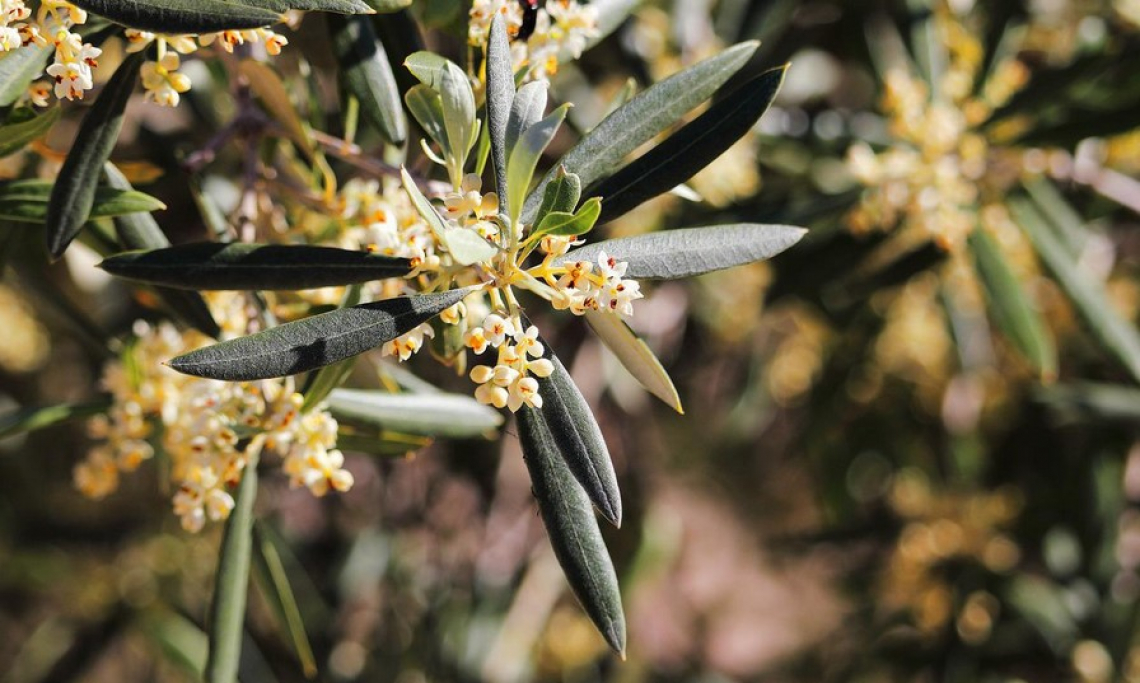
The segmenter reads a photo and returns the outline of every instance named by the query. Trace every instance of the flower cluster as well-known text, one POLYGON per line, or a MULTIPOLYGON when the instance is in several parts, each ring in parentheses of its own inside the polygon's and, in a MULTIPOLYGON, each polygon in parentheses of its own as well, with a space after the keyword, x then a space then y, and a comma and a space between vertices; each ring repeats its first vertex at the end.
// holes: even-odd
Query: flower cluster
POLYGON ((538 383, 534 377, 546 378, 554 371, 552 361, 542 357, 545 351, 543 344, 538 340, 538 328, 532 325, 524 330, 518 319, 504 318, 496 313, 485 317, 481 326, 468 331, 465 342, 476 354, 482 354, 490 347, 498 350, 495 366, 483 365, 475 366, 470 373, 470 379, 479 385, 475 392, 475 397, 480 403, 492 405, 498 408, 507 407, 513 412, 525 405, 540 409, 543 400, 538 393, 538 383))
MULTIPOLYGON (((598 35, 597 9, 588 4, 580 4, 574 0, 551 0, 537 10, 532 35, 512 42, 512 58, 516 72, 525 71, 525 80, 544 80, 556 74, 560 62, 579 57, 590 39, 598 35)), ((504 17, 508 35, 512 38, 518 37, 524 23, 524 14, 520 3, 515 0, 475 0, 470 11, 468 41, 471 46, 482 46, 486 44, 492 17, 497 13, 504 17)))
POLYGON ((207 344, 208 340, 194 332, 181 332, 166 322, 155 327, 140 321, 135 327, 136 340, 120 361, 106 366, 102 385, 113 397, 109 412, 88 421, 89 434, 100 441, 74 469, 74 483, 86 496, 104 498, 117 488, 121 473, 130 472, 154 456, 156 446, 169 458, 172 478, 177 486, 172 505, 186 531, 197 532, 206 522, 226 519, 235 504, 229 489, 241 480, 243 471, 261 452, 273 452, 283 457, 283 468, 293 487, 305 487, 320 497, 330 490, 347 491, 353 484, 352 474, 343 469, 344 457, 336 448, 337 422, 323 409, 301 412, 302 398, 289 379, 246 383, 231 383, 195 378, 177 373, 163 364, 168 359, 207 344))
POLYGON ((998 63, 979 94, 975 93, 975 82, 983 67, 983 51, 977 38, 947 8, 938 11, 936 25, 950 51, 950 61, 933 94, 923 81, 901 68, 887 73, 883 106, 888 119, 893 144, 878 153, 865 143, 854 144, 848 151, 848 167, 857 180, 869 189, 859 206, 848 216, 852 230, 891 229, 901 225, 926 235, 948 249, 958 248, 977 224, 981 207, 999 201, 1027 169, 1024 151, 994 144, 996 132, 984 133, 978 128, 994 110, 1025 84, 1029 73, 1023 63, 1012 58, 998 63))
MULTIPOLYGON (((25 0, 0 0, 0 55, 22 48, 55 46, 54 59, 44 72, 54 81, 54 87, 35 82, 28 91, 29 100, 36 106, 48 106, 47 94, 52 89, 58 99, 81 99, 94 85, 94 76, 101 50, 83 41, 82 36, 72 30, 88 21, 87 12, 63 0, 43 0, 34 14, 25 0)), ((288 42, 285 37, 269 29, 261 28, 201 35, 162 35, 127 29, 128 52, 141 51, 152 44, 156 45, 157 58, 143 65, 141 78, 148 100, 164 106, 177 106, 180 95, 190 89, 190 80, 178 71, 180 64, 179 54, 186 55, 216 43, 230 53, 236 45, 249 43, 262 44, 267 55, 277 55, 288 42)))

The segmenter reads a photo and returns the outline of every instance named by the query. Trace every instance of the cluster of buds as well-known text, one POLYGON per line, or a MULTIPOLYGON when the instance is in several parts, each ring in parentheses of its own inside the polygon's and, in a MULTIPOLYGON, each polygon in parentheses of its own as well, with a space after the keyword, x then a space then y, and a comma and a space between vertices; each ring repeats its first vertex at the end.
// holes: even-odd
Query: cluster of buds
POLYGON ((504 318, 496 313, 485 317, 481 326, 469 330, 465 340, 468 347, 480 356, 489 348, 497 349, 497 359, 495 365, 477 365, 471 371, 469 377, 478 385, 474 397, 481 403, 501 408, 506 407, 513 412, 526 405, 539 409, 542 405, 542 399, 538 392, 539 386, 535 377, 546 378, 553 372, 552 362, 542 357, 545 350, 543 345, 538 339, 538 328, 532 325, 523 330, 519 319, 504 318))
POLYGON ((289 379, 244 383, 228 383, 184 376, 161 364, 170 358, 208 344, 208 340, 193 332, 180 332, 167 322, 154 327, 140 321, 135 327, 136 340, 121 360, 105 367, 102 385, 113 397, 109 412, 88 421, 89 434, 100 441, 74 469, 74 482, 79 490, 91 498, 104 498, 117 488, 121 473, 131 472, 153 457, 157 445, 170 460, 172 478, 177 488, 172 507, 186 530, 197 533, 208 522, 225 520, 235 504, 229 491, 239 482, 245 469, 259 453, 270 451, 283 457, 282 466, 293 487, 305 487, 319 497, 331 490, 346 491, 353 485, 352 475, 343 468, 344 457, 336 448, 337 422, 320 407, 302 414, 302 398, 289 379))
POLYGON ((512 59, 516 72, 525 72, 524 80, 546 80, 556 73, 560 62, 579 57, 590 39, 598 35, 597 9, 589 4, 580 4, 574 0, 551 0, 537 10, 530 36, 520 36, 524 23, 524 10, 517 0, 475 0, 469 13, 468 43, 472 46, 486 45, 491 20, 496 13, 502 15, 508 35, 514 39, 512 46, 512 59))

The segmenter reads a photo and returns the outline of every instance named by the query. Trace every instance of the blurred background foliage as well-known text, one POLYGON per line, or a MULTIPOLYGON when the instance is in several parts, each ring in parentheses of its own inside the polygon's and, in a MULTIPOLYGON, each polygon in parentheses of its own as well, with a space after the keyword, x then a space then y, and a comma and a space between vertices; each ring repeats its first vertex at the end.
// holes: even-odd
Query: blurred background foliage
MULTIPOLYGON (((645 0, 616 32, 552 78, 555 98, 574 102, 573 124, 588 128, 631 81, 639 88, 738 41, 761 38, 758 63, 792 63, 777 103, 751 134, 689 184, 702 201, 667 194, 610 224, 611 235, 738 220, 810 227, 806 241, 773 261, 656 287, 631 322, 669 367, 687 409, 681 417, 649 398, 577 320, 543 322, 598 416, 620 476, 627 516, 621 530, 606 529, 630 616, 629 660, 617 662, 577 607, 543 537, 511 424, 502 441, 438 441, 403 457, 349 454, 357 486, 348 494, 318 500, 267 477, 259 501, 259 542, 277 562, 257 566, 259 588, 287 576, 312 650, 295 648, 269 591, 251 597, 241 680, 416 681, 1140 681, 1140 336, 1140 241, 1135 238, 1140 197, 1140 6, 1135 0, 865 0, 645 0)), ((0 681, 195 680, 220 530, 192 537, 179 529, 153 465, 98 504, 77 495, 69 471, 89 446, 80 422, 0 440, 0 681)), ((4 407, 90 401, 96 395, 106 338, 124 334, 136 318, 156 318, 155 302, 107 279, 79 249, 53 267, 35 263, 34 235, 7 231, 0 297, 0 401, 4 407)), ((137 184, 169 204, 162 225, 175 242, 202 237, 207 224, 185 179, 186 154, 204 147, 234 106, 209 62, 189 62, 195 86, 176 111, 132 103, 117 160, 137 184)), ((310 16, 277 62, 301 112, 319 131, 344 132, 323 16, 310 16)), ((409 10, 382 18, 395 53, 416 21, 433 50, 463 57, 463 0, 417 0, 409 10)), ((201 185, 224 212, 234 208, 240 151, 225 147, 201 185)), ((67 115, 47 147, 64 149, 75 124, 67 115)), ((445 387, 456 378, 425 362, 416 369, 445 387)), ((279 209, 268 202, 256 215, 272 229, 279 209)))

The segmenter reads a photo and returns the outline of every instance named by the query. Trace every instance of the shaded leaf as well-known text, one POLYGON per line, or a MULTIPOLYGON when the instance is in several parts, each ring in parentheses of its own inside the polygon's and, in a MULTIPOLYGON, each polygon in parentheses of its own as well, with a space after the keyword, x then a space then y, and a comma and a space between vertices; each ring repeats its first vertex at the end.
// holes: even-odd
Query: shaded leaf
MULTIPOLYGON (((90 216, 95 202, 97 185, 104 164, 108 159, 121 130, 126 104, 138 80, 144 54, 140 52, 128 56, 114 73, 85 117, 70 151, 54 184, 46 220, 48 250, 53 258, 59 258, 90 216)), ((135 6, 123 3, 123 7, 135 6)))
POLYGON ((402 145, 407 138, 407 124, 394 73, 383 45, 374 32, 370 18, 357 16, 349 17, 330 16, 328 20, 344 88, 358 100, 365 119, 393 145, 402 145))
POLYGON ((649 346, 634 333, 620 316, 604 311, 587 311, 585 317, 591 328, 607 348, 612 352, 636 380, 648 391, 680 414, 684 413, 679 395, 669 375, 649 346))
POLYGON ((548 212, 535 228, 532 234, 537 238, 546 235, 559 236, 576 236, 585 234, 591 230, 598 221, 602 208, 601 199, 594 197, 586 202, 576 213, 557 211, 548 212))
POLYGON ((442 99, 439 93, 426 85, 418 84, 411 88, 404 97, 409 110, 421 127, 441 148, 446 157, 450 150, 445 127, 442 99))
POLYGON ((391 63, 396 66, 394 74, 401 93, 405 93, 416 84, 417 80, 406 68, 398 68, 404 64, 408 56, 425 49, 424 39, 419 25, 407 8, 395 12, 372 15, 372 20, 374 28, 385 49, 391 63))
POLYGON ((1012 197, 1008 203, 1014 218, 1029 237, 1038 255, 1054 276, 1087 324, 1090 331, 1128 370, 1134 379, 1140 382, 1140 336, 1135 327, 1119 315, 1110 302, 1101 284, 1092 280, 1080 266, 1061 240, 1054 235, 1044 215, 1040 214, 1030 201, 1022 197, 1012 197))
POLYGON ((190 34, 207 33, 233 29, 249 29, 267 26, 279 22, 281 11, 246 3, 233 2, 226 0, 133 0, 126 2, 119 0, 77 0, 74 4, 93 13, 125 26, 150 31, 174 34, 190 34))
POLYGON ((779 225, 747 224, 732 224, 664 231, 594 243, 571 251, 555 260, 555 264, 578 261, 595 262, 602 251, 611 257, 628 262, 627 277, 641 279, 674 279, 687 277, 767 259, 789 248, 799 241, 807 232, 802 228, 779 225))
POLYGON ((99 266, 117 277, 183 289, 209 290, 296 290, 353 284, 405 275, 413 269, 408 259, 338 248, 301 245, 200 242, 147 251, 137 251, 116 255, 103 261, 99 266))
POLYGON ((205 671, 205 679, 211 683, 236 683, 243 636, 243 630, 253 542, 254 504, 257 492, 257 450, 250 447, 248 458, 234 496, 235 505, 226 522, 220 549, 208 629, 209 651, 205 671))
POLYGON ((265 63, 250 59, 243 59, 239 66, 239 70, 245 77, 253 91, 277 123, 281 125, 290 139, 307 155, 311 155, 313 146, 309 133, 290 97, 289 91, 276 71, 265 63))
MULTIPOLYGON (((679 118, 707 99, 748 61, 757 48, 757 42, 751 41, 734 46, 715 56, 683 70, 651 86, 611 114, 575 145, 560 161, 567 171, 577 174, 586 186, 613 173, 634 150, 674 124, 679 118)), ((542 197, 542 191, 557 171, 551 170, 528 199, 523 216, 524 222, 532 222, 542 197)))
MULTIPOLYGON (((303 391, 304 399, 301 408, 302 413, 308 412, 324 401, 332 391, 338 387, 347 379, 355 365, 356 357, 351 357, 336 363, 322 367, 308 378, 303 391)), ((347 288, 341 306, 343 308, 359 305, 361 298, 361 285, 352 285, 347 288)))
POLYGON ((749 131, 768 108, 780 87, 787 67, 783 66, 763 73, 716 102, 705 112, 637 159, 586 191, 587 196, 603 197, 601 222, 608 222, 648 200, 685 182, 720 156, 749 131))
POLYGON ((147 611, 141 615, 138 623, 139 631, 156 644, 163 654, 166 661, 173 664, 194 680, 203 680, 204 665, 208 655, 208 637, 198 626, 183 616, 172 611, 155 609, 147 611))
POLYGON ((975 266, 987 295, 987 305, 1002 331, 1024 357, 1030 361, 1039 374, 1048 379, 1056 376, 1057 368, 1056 351, 1039 313, 1028 300, 1022 287, 994 239, 980 226, 969 236, 969 244, 974 257, 975 266))
POLYGON ((405 457, 431 444, 433 440, 428 436, 403 434, 398 432, 382 431, 377 434, 366 434, 342 428, 337 435, 337 447, 343 451, 353 451, 386 458, 405 457))
POLYGON ((617 577, 600 532, 590 501, 560 455, 556 438, 543 418, 546 407, 538 410, 525 405, 518 413, 519 436, 536 500, 554 552, 571 588, 588 615, 610 646, 619 653, 625 653, 625 623, 617 577))
POLYGON ((1099 421, 1109 423, 1140 424, 1140 390, 1134 387, 1088 382, 1081 382, 1044 387, 1037 392, 1035 398, 1050 407, 1069 421, 1099 421))
POLYGON ((491 22, 486 52, 486 106, 491 156, 496 182, 496 191, 499 196, 507 196, 507 175, 506 167, 509 151, 506 140, 507 127, 516 95, 510 47, 502 17, 499 13, 495 13, 491 22))
MULTIPOLYGON (((0 218, 13 221, 43 224, 48 220, 54 188, 53 182, 29 179, 0 183, 0 218)), ((142 213, 165 209, 165 204, 150 195, 134 190, 121 190, 105 186, 99 186, 93 189, 89 219, 105 218, 134 213, 142 213)))
POLYGON ((275 545, 262 530, 260 524, 255 522, 253 528, 253 565, 255 581, 269 604, 279 626, 287 636, 302 665, 305 677, 311 679, 317 675, 316 661, 305 629, 305 625, 281 557, 275 545))
POLYGON ((62 110, 62 106, 55 106, 43 114, 21 122, 0 126, 0 157, 4 157, 22 149, 29 143, 42 136, 59 120, 62 110))
POLYGON ((556 109, 549 115, 526 129, 515 144, 510 153, 507 166, 508 206, 512 226, 517 223, 540 157, 554 137, 565 118, 569 105, 565 104, 556 109))
POLYGON ((395 298, 332 311, 269 329, 257 334, 213 345, 176 358, 169 364, 177 371, 197 376, 235 381, 280 377, 314 369, 357 355, 396 338, 462 300, 470 291, 465 288, 440 293, 395 298))
POLYGON ((328 398, 328 409, 338 421, 408 434, 455 438, 481 438, 496 430, 503 422, 501 414, 466 395, 438 393, 427 394, 397 393, 348 389, 335 389, 328 398))
POLYGON ((105 412, 112 406, 109 398, 96 401, 40 407, 25 407, 0 415, 0 439, 24 433, 35 431, 73 420, 85 419, 105 412))

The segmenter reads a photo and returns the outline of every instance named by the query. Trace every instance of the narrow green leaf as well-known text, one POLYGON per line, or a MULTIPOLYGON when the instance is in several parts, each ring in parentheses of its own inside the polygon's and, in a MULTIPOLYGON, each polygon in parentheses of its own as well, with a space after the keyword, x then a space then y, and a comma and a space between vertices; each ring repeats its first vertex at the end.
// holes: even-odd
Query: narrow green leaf
POLYGON ((1048 380, 1056 376, 1057 368, 1056 350, 1038 312, 1027 299, 1021 284, 1005 259, 997 243, 984 229, 979 227, 969 236, 969 244, 973 253, 976 270, 987 294, 987 303, 994 318, 1006 336, 1026 359, 1030 361, 1039 374, 1048 380))
MULTIPOLYGON (((357 357, 352 357, 323 367, 308 377, 303 391, 304 399, 301 409, 302 413, 307 413, 325 401, 329 394, 346 381, 355 365, 357 357)), ((361 300, 362 289, 360 285, 351 285, 346 290, 345 295, 341 303, 341 309, 359 305, 361 300)))
POLYGON ((533 235, 538 236, 550 235, 557 236, 575 236, 587 234, 598 221, 602 208, 602 202, 598 197, 592 197, 577 212, 573 213, 555 211, 547 213, 534 230, 533 235))
POLYGON ((1064 418, 1070 421, 1097 421, 1111 423, 1140 424, 1140 390, 1134 387, 1088 382, 1046 386, 1036 392, 1036 399, 1049 406, 1064 418))
POLYGON ((1024 183, 1025 190, 1037 205, 1040 213, 1049 217, 1051 225, 1056 228, 1056 233, 1071 254, 1078 255, 1086 246, 1090 236, 1085 226, 1086 222, 1068 202, 1050 179, 1038 178, 1024 183))
POLYGON ((269 604, 280 628, 284 631, 292 645, 302 665, 305 678, 312 679, 317 675, 317 664, 305 629, 305 625, 284 565, 276 546, 261 529, 261 525, 255 521, 253 528, 253 565, 255 581, 269 604))
POLYGON ((34 44, 21 47, 20 49, 8 51, 5 56, 0 57, 0 110, 10 106, 26 93, 28 87, 44 70, 46 63, 56 49, 50 42, 42 47, 34 44))
POLYGON ((208 654, 208 636, 198 626, 182 615, 165 609, 154 609, 143 613, 140 617, 138 630, 158 646, 166 661, 173 664, 195 681, 203 680, 204 667, 208 654))
POLYGON ((303 153, 311 157, 314 147, 308 129, 296 109, 286 86, 277 72, 266 64, 252 59, 243 59, 239 65, 239 70, 244 76, 264 107, 303 153))
MULTIPOLYGON (((157 287, 156 292, 159 296, 182 321, 209 336, 217 338, 221 331, 202 295, 198 293, 157 287)), ((114 218, 115 233, 121 245, 128 249, 160 249, 171 245, 169 241, 153 217, 148 213, 130 213, 114 218)), ((128 191, 133 189, 128 180, 109 161, 104 168, 104 174, 110 187, 114 189, 128 191)))
POLYGON ((22 149, 29 143, 42 136, 59 120, 62 110, 62 106, 54 106, 43 114, 21 122, 0 126, 0 157, 4 157, 22 149))
POLYGON ((459 160, 458 167, 462 169, 467 156, 475 141, 476 112, 474 96, 470 81, 464 71, 452 62, 446 61, 446 69, 442 72, 437 89, 440 93, 443 109, 445 129, 447 133, 451 153, 459 160))
POLYGON ((431 444, 432 438, 420 435, 412 435, 388 431, 382 431, 378 434, 364 434, 342 428, 337 435, 337 447, 343 451, 352 451, 387 458, 404 457, 431 444))
POLYGON ((353 284, 405 275, 413 269, 409 260, 366 252, 319 246, 235 243, 199 242, 155 250, 127 252, 105 259, 99 266, 117 277, 182 289, 207 290, 297 290, 353 284))
POLYGON ((457 289, 441 293, 395 298, 332 311, 269 329, 257 334, 213 345, 176 358, 169 364, 177 371, 196 376, 233 381, 244 381, 284 376, 312 370, 362 353, 394 339, 432 318, 470 293, 469 289, 457 289))
POLYGON ((1126 367, 1134 379, 1140 382, 1140 336, 1135 327, 1119 315, 1113 308, 1102 286, 1090 278, 1079 266, 1073 256, 1047 225, 1048 219, 1028 200, 1022 197, 1011 197, 1007 203, 1015 219, 1031 240, 1039 257, 1053 274, 1087 324, 1091 333, 1126 367))
POLYGON ((423 194, 414 181, 404 168, 401 168, 401 177, 403 185, 417 211, 429 226, 437 240, 443 242, 448 226, 429 200, 423 194))
POLYGON ((578 261, 596 261, 603 250, 607 256, 628 262, 627 277, 641 279, 678 279, 767 259, 780 253, 797 243, 808 232, 802 228, 779 225, 747 224, 726 225, 670 230, 594 243, 571 251, 555 260, 556 264, 578 261))
MULTIPOLYGON (((17 222, 44 224, 49 217, 54 186, 51 182, 30 179, 0 183, 0 218, 17 222)), ((103 186, 94 187, 89 219, 107 218, 134 213, 142 213, 165 209, 165 204, 150 195, 134 190, 121 190, 103 186)))
POLYGON ((608 222, 648 200, 685 182, 720 156, 749 131, 768 108, 780 88, 787 66, 782 66, 759 75, 712 105, 709 109, 648 152, 586 191, 586 195, 603 197, 601 222, 608 222))
POLYGON ((407 68, 400 68, 411 54, 425 50, 425 42, 419 25, 408 8, 390 13, 380 13, 372 16, 373 26, 379 38, 384 45, 389 58, 394 67, 394 73, 401 93, 406 94, 417 82, 416 78, 407 68))
POLYGON ((407 124, 394 73, 383 45, 376 35, 370 18, 361 16, 341 17, 333 15, 328 18, 335 52, 340 68, 340 74, 345 90, 358 100, 365 119, 393 145, 403 145, 407 136, 407 124))
POLYGON ((149 31, 174 34, 192 34, 207 33, 229 30, 258 28, 278 23, 281 19, 282 10, 275 10, 250 4, 224 0, 131 0, 127 2, 120 0, 76 0, 75 5, 124 26, 149 31))
POLYGON ((624 656, 626 632, 618 581, 589 499, 560 456, 556 437, 543 418, 547 408, 537 409, 525 405, 518 413, 519 436, 536 500, 554 552, 571 588, 586 612, 611 647, 624 656))
POLYGON ((236 683, 243 636, 243 630, 253 542, 254 504, 257 492, 257 453, 253 452, 249 456, 234 496, 235 506, 226 522, 220 550, 208 630, 209 650, 205 671, 205 680, 209 683, 236 683))
POLYGON ((495 175, 497 194, 502 197, 507 196, 507 175, 506 167, 509 151, 506 143, 507 127, 516 94, 510 47, 502 16, 496 12, 491 21, 486 53, 486 106, 492 163, 495 175))
POLYGON ((400 393, 346 389, 337 389, 329 395, 328 408, 335 418, 341 422, 410 434, 451 438, 484 438, 501 426, 503 420, 499 412, 479 403, 467 395, 438 393, 428 394, 400 393))
POLYGON ((84 403, 64 404, 42 407, 25 407, 0 415, 0 439, 28 432, 36 431, 69 421, 89 418, 104 412, 110 408, 111 402, 108 398, 84 403))
MULTIPOLYGON (((99 177, 121 131, 126 104, 138 80, 144 54, 140 52, 128 56, 117 69, 92 107, 87 113, 54 185, 46 220, 48 250, 53 258, 59 259, 92 213, 99 177)), ((135 5, 123 3, 121 7, 130 7, 135 5)))
POLYGON ((548 100, 548 84, 544 81, 533 81, 522 86, 513 99, 504 133, 504 150, 508 163, 512 152, 518 141, 525 131, 542 119, 548 100))
MULTIPOLYGON (((754 40, 734 46, 715 56, 683 70, 648 88, 611 114, 575 145, 560 161, 567 171, 578 175, 586 187, 617 170, 629 154, 674 124, 685 114, 707 99, 750 59, 758 45, 754 40)), ((524 222, 532 222, 542 197, 542 191, 556 173, 552 169, 529 197, 523 216, 524 222)))
POLYGON ((560 167, 554 179, 544 188, 543 200, 536 214, 536 223, 540 224, 551 211, 567 212, 573 212, 577 206, 581 195, 581 183, 579 177, 572 173, 566 173, 564 168, 560 167))
POLYGON ((450 150, 446 130, 443 109, 442 98, 438 92, 423 84, 417 84, 410 89, 405 96, 405 101, 410 112, 429 137, 439 145, 444 156, 450 155, 450 150))
POLYGON ((639 383, 648 391, 680 414, 684 413, 679 395, 669 375, 654 353, 643 340, 639 338, 619 316, 605 311, 587 311, 585 316, 588 323, 597 336, 639 383))
POLYGON ((511 151, 508 162, 508 207, 512 225, 516 225, 523 209, 523 203, 529 189, 538 162, 542 154, 554 137, 565 118, 569 105, 565 104, 556 109, 547 117, 532 125, 524 131, 511 151))
POLYGON ((239 1, 244 4, 275 10, 282 13, 289 10, 320 11, 341 14, 369 14, 375 11, 369 2, 362 0, 226 0, 230 2, 239 1))

